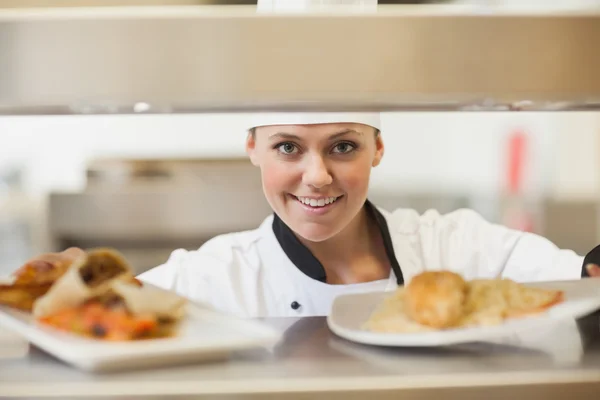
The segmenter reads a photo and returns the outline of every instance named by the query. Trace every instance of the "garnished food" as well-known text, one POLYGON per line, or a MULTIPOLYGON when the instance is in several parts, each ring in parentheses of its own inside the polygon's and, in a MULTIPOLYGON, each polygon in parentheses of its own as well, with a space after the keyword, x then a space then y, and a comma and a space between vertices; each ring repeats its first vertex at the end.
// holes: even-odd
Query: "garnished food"
POLYGON ((44 325, 86 337, 110 341, 118 341, 157 338, 172 335, 178 323, 185 314, 186 300, 176 294, 144 286, 133 276, 132 268, 120 253, 112 249, 103 249, 87 251, 76 249, 70 249, 62 253, 44 255, 31 261, 16 271, 6 284, 0 284, 0 304, 6 305, 26 311, 31 311, 36 321, 44 325))
POLYGON ((157 320, 153 315, 143 316, 131 315, 126 308, 118 305, 108 305, 98 300, 92 299, 77 307, 63 309, 51 315, 38 319, 43 323, 61 330, 89 337, 113 341, 117 341, 156 337, 159 325, 157 320))
POLYGON ((183 298, 170 293, 145 289, 122 282, 115 282, 114 286, 102 295, 93 297, 74 307, 63 308, 56 312, 38 319, 42 323, 52 326, 61 330, 75 333, 88 337, 112 341, 134 340, 164 337, 173 334, 176 325, 183 314, 185 302, 183 298))
POLYGON ((20 285, 25 284, 30 285, 37 284, 41 285, 46 284, 52 284, 61 277, 75 261, 85 256, 85 251, 77 248, 71 248, 59 253, 47 253, 36 257, 28 261, 21 267, 14 272, 15 283, 20 285))
POLYGON ((75 261, 85 256, 86 253, 82 250, 77 248, 70 248, 62 252, 43 254, 28 261, 13 273, 5 283, 0 283, 0 305, 5 305, 25 311, 31 311, 35 301, 44 295, 57 280, 61 278, 75 261))
POLYGON ((369 330, 380 332, 419 332, 466 327, 499 325, 508 319, 534 315, 545 311, 564 300, 564 293, 560 291, 528 287, 508 279, 498 279, 465 281, 461 276, 449 271, 430 271, 415 276, 407 286, 398 288, 397 291, 383 301, 370 317, 364 327, 369 330))
POLYGON ((74 262, 64 276, 51 287, 47 294, 37 300, 32 310, 34 315, 39 318, 56 312, 60 310, 74 307, 93 297, 100 295, 108 291, 110 286, 114 280, 132 281, 133 277, 132 270, 124 257, 115 250, 107 249, 97 249, 89 252, 74 262))
POLYGON ((9 284, 0 284, 0 305, 5 305, 20 310, 29 312, 31 311, 36 300, 46 294, 52 284, 17 284, 11 283, 9 284))

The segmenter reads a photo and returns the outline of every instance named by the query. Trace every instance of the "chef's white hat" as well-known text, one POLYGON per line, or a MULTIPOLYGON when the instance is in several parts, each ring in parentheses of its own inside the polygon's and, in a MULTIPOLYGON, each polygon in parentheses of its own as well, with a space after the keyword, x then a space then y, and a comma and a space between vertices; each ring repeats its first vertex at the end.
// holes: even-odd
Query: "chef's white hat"
POLYGON ((294 113, 265 113, 255 114, 251 119, 249 129, 262 126, 277 125, 304 125, 334 123, 357 123, 366 125, 381 130, 380 114, 375 112, 368 112, 364 113, 354 112, 318 112, 312 113, 296 112, 294 113))

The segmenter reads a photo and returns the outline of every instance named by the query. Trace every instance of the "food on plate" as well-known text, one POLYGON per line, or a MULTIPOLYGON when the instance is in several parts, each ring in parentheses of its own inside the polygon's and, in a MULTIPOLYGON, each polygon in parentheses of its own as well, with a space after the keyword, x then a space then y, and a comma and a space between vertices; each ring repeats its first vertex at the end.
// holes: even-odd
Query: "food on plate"
POLYGON ((539 313, 564 300, 564 293, 560 291, 528 287, 507 279, 501 280, 475 280, 471 283, 465 306, 465 314, 461 323, 464 326, 493 325, 501 323, 507 318, 516 318, 539 313))
POLYGON ((78 248, 71 248, 59 253, 47 253, 36 257, 28 261, 13 273, 16 285, 37 285, 52 284, 62 276, 75 261, 85 256, 85 251, 78 248))
POLYGON ((132 314, 140 315, 153 314, 158 318, 165 321, 178 320, 184 316, 185 310, 186 300, 182 297, 174 293, 152 288, 143 288, 120 281, 116 281, 111 285, 110 294, 118 297, 132 314))
POLYGON ((24 311, 31 311, 34 303, 37 299, 45 294, 50 288, 52 284, 19 284, 10 283, 6 284, 0 284, 0 305, 4 305, 24 311))
POLYGON ((467 294, 467 284, 461 276, 453 272, 445 271, 441 273, 437 272, 426 272, 414 277, 406 289, 405 304, 405 308, 406 312, 410 318, 418 323, 435 328, 445 328, 456 325, 463 315, 463 308, 467 294))
POLYGON ((35 301, 46 293, 55 282, 64 275, 71 265, 77 260, 85 256, 85 252, 77 248, 70 248, 62 252, 43 254, 28 261, 14 272, 6 281, 0 283, 0 305, 6 305, 18 309, 30 312, 35 301))
POLYGON ((45 295, 37 300, 33 307, 33 315, 38 318, 57 312, 58 310, 71 308, 81 304, 87 300, 106 292, 114 280, 132 281, 134 279, 132 269, 123 256, 114 250, 101 248, 87 252, 84 257, 78 258, 69 269, 49 290, 45 295))
POLYGON ((364 329, 375 332, 386 333, 414 333, 432 331, 436 329, 420 324, 411 318, 405 310, 405 306, 406 292, 405 287, 400 287, 393 293, 384 299, 382 303, 377 307, 363 327, 364 329))
POLYGON ((557 290, 551 290, 529 287, 507 279, 496 279, 464 281, 462 277, 450 271, 429 271, 416 276, 404 287, 399 287, 395 293, 388 297, 378 306, 364 326, 365 329, 378 332, 412 333, 457 328, 498 325, 511 318, 517 318, 537 314, 547 310, 551 307, 564 301, 564 292, 557 290))
POLYGON ((114 281, 112 286, 107 292, 91 298, 76 306, 63 308, 52 314, 37 319, 42 323, 49 325, 61 330, 88 337, 112 341, 137 340, 164 337, 172 335, 178 322, 184 314, 185 299, 172 293, 144 288, 120 281, 114 281))
POLYGON ((146 339, 168 336, 173 334, 179 322, 185 314, 186 300, 178 295, 155 288, 144 286, 134 277, 132 268, 127 261, 118 251, 108 248, 89 250, 71 249, 61 253, 48 254, 37 257, 20 268, 4 283, 0 282, 0 304, 30 312, 38 323, 82 336, 110 341, 116 341, 146 339))

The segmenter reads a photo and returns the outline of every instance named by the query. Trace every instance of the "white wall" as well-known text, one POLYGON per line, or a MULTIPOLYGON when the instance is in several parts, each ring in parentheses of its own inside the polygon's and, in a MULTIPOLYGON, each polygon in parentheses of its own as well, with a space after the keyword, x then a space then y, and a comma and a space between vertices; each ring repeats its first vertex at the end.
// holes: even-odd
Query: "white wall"
POLYGON ((555 169, 553 191, 553 197, 560 199, 584 199, 597 198, 600 194, 600 113, 579 113, 570 117, 559 119, 556 129, 561 133, 557 138, 556 144, 557 152, 557 158, 555 162, 555 169))
MULTIPOLYGON (((512 130, 521 129, 528 133, 530 141, 525 180, 526 193, 531 196, 548 195, 564 197, 593 197, 597 195, 599 183, 597 157, 600 128, 600 113, 390 113, 383 116, 383 134, 387 149, 383 164, 373 172, 373 186, 392 191, 421 191, 483 195, 495 195, 502 190, 504 183, 506 137, 512 130)), ((22 166, 25 171, 27 192, 42 196, 52 190, 80 190, 85 184, 85 164, 94 157, 212 157, 244 155, 245 117, 239 114, 213 115, 97 116, 0 117, 0 173, 11 165, 22 166)))

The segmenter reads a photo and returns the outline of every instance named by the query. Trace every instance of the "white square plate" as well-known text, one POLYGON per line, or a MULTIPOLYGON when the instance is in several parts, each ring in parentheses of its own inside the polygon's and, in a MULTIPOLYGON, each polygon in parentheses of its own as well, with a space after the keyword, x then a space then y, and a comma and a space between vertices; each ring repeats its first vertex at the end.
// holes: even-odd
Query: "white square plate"
POLYGON ((225 358, 232 351, 272 345, 280 339, 281 333, 256 321, 236 318, 211 311, 193 303, 188 303, 187 315, 182 321, 176 336, 149 340, 122 342, 103 342, 99 340, 89 339, 64 332, 36 323, 30 314, 0 306, 0 327, 5 327, 26 338, 29 342, 65 362, 83 370, 94 371, 104 371, 141 368, 213 360, 225 358))
POLYGON ((343 295, 336 298, 327 321, 330 329, 337 335, 345 339, 355 342, 372 345, 404 347, 446 346, 464 343, 481 342, 506 337, 538 327, 542 324, 553 323, 565 319, 570 321, 586 315, 600 308, 600 279, 586 279, 575 282, 557 282, 546 284, 537 284, 531 286, 555 288, 565 290, 565 302, 550 308, 547 312, 526 318, 512 320, 496 326, 454 329, 432 332, 406 333, 381 333, 369 331, 361 328, 373 311, 385 297, 391 295, 391 292, 376 292, 359 294, 343 295))

